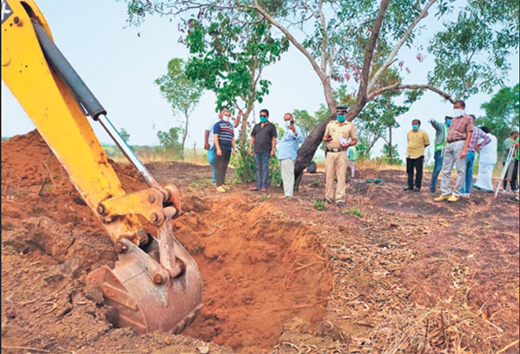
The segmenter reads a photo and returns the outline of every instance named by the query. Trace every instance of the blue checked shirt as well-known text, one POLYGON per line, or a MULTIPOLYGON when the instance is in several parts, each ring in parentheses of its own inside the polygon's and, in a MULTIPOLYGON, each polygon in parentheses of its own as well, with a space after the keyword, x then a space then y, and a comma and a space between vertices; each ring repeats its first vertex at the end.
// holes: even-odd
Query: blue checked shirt
POLYGON ((288 159, 296 160, 298 148, 299 148, 299 144, 303 142, 305 138, 301 129, 296 125, 294 125, 297 133, 297 137, 291 129, 286 129, 283 137, 278 145, 278 152, 277 156, 279 160, 288 159))

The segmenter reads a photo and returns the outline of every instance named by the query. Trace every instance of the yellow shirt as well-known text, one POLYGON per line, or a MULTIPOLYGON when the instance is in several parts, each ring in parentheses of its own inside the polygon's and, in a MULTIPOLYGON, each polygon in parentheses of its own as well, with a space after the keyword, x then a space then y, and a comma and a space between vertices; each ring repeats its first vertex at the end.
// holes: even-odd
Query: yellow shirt
POLYGON ((357 137, 354 126, 351 122, 345 121, 342 125, 336 120, 329 123, 326 128, 325 136, 331 135, 332 140, 327 143, 327 148, 331 149, 338 148, 342 148, 340 141, 340 137, 344 137, 347 141, 350 139, 357 140, 357 137))
POLYGON ((416 131, 413 130, 408 132, 407 139, 408 137, 408 144, 407 153, 406 157, 412 159, 416 159, 424 155, 425 147, 430 145, 429 135, 424 131, 420 129, 416 131))

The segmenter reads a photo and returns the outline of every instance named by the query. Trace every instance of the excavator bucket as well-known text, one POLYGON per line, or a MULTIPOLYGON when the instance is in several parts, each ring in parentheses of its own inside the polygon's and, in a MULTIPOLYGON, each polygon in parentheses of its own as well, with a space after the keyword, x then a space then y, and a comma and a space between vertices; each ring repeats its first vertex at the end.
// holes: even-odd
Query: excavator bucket
POLYGON ((202 296, 202 281, 200 273, 195 262, 179 242, 172 235, 173 243, 173 251, 177 264, 181 265, 181 271, 176 277, 169 277, 159 263, 159 250, 162 246, 154 237, 146 252, 128 240, 123 240, 125 251, 120 253, 114 269, 105 266, 90 273, 87 277, 87 284, 100 288, 105 299, 105 304, 110 308, 107 312, 107 319, 118 327, 131 327, 141 333, 146 333, 158 330, 169 332, 176 334, 181 333, 194 319, 200 311, 202 296))

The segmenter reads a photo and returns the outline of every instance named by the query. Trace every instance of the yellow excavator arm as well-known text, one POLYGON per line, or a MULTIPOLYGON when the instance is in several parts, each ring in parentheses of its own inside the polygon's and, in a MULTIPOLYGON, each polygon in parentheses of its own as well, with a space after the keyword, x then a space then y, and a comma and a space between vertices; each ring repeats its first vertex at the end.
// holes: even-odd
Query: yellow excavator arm
POLYGON ((118 258, 114 269, 103 267, 92 272, 87 277, 88 283, 101 289, 104 295, 106 304, 116 310, 115 325, 132 327, 142 333, 158 330, 179 333, 191 323, 200 309, 202 294, 202 280, 196 263, 173 235, 171 220, 180 214, 180 204, 178 191, 174 185, 160 186, 124 141, 108 119, 105 110, 55 45, 48 24, 33 0, 2 0, 2 78, 33 122, 37 129, 68 173, 73 184, 87 203, 102 222, 115 245, 118 258), (86 115, 101 124, 130 161, 137 169, 149 188, 133 193, 125 192, 93 130, 86 115))

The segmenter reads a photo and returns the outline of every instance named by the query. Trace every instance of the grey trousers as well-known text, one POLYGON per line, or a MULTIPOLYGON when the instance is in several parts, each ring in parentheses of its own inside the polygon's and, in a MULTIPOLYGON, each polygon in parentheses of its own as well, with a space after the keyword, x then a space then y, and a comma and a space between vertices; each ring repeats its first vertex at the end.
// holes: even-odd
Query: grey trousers
POLYGON ((280 160, 281 175, 283 182, 284 193, 286 197, 292 197, 294 188, 294 178, 295 180, 294 171, 294 160, 289 158, 287 159, 280 160))
POLYGON ((465 142, 463 139, 452 143, 447 143, 444 149, 444 155, 442 169, 441 191, 443 196, 452 194, 459 197, 465 182, 466 168, 466 158, 460 158, 460 155, 463 149, 465 142), (455 189, 451 189, 451 172, 454 165, 456 165, 457 173, 457 177, 455 189))

